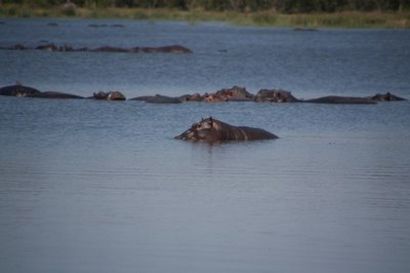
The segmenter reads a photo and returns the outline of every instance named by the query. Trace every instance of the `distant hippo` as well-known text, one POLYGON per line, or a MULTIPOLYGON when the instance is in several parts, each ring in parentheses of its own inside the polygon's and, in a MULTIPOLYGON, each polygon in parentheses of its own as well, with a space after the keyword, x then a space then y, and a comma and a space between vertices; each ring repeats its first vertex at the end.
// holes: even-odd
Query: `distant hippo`
POLYGON ((19 82, 18 84, 10 86, 8 86, 0 88, 0 95, 7 96, 23 97, 38 98, 62 99, 79 99, 83 98, 83 97, 71 94, 59 92, 50 91, 44 92, 42 92, 34 88, 22 85, 19 82))
POLYGON ((103 92, 101 91, 97 93, 93 93, 93 96, 90 98, 93 98, 97 100, 108 100, 119 101, 123 101, 127 99, 125 97, 121 92, 117 91, 103 92))
POLYGON ((255 101, 258 102, 271 102, 275 103, 290 102, 299 102, 300 100, 294 97, 291 93, 291 92, 279 89, 263 89, 259 90, 255 97, 255 101))
POLYGON ((404 101, 407 99, 400 97, 399 97, 390 93, 391 92, 388 92, 384 94, 377 94, 371 97, 372 100, 377 101, 404 101))
POLYGON ((171 46, 152 47, 142 47, 139 49, 143 52, 148 53, 192 53, 192 50, 189 49, 180 45, 169 45, 171 46))
POLYGON ((41 93, 40 91, 34 88, 22 85, 19 82, 18 84, 9 86, 7 86, 0 88, 0 95, 7 96, 26 97, 31 97, 41 93))
POLYGON ((338 96, 327 96, 313 99, 305 100, 302 102, 315 103, 340 104, 376 104, 377 102, 390 101, 403 101, 407 99, 405 99, 394 95, 389 92, 388 92, 384 94, 377 94, 373 96, 367 97, 360 97, 338 96))
POLYGON ((303 102, 310 103, 315 103, 334 104, 374 104, 378 103, 374 100, 368 97, 356 97, 336 96, 326 96, 324 97, 316 98, 303 101, 303 102))
POLYGON ((178 139, 196 142, 198 141, 203 142, 211 143, 215 143, 227 141, 239 141, 258 140, 277 139, 277 136, 267 131, 262 129, 249 127, 239 126, 240 127, 233 126, 216 119, 209 117, 210 118, 203 119, 199 122, 194 124, 187 130, 174 138, 178 139))
POLYGON ((147 103, 168 104, 172 104, 181 103, 182 101, 180 98, 176 97, 171 97, 160 95, 156 94, 158 95, 152 96, 141 96, 130 99, 131 100, 144 101, 147 103))
POLYGON ((42 98, 57 99, 83 99, 83 97, 77 95, 65 93, 52 91, 45 91, 30 97, 38 98, 42 98))

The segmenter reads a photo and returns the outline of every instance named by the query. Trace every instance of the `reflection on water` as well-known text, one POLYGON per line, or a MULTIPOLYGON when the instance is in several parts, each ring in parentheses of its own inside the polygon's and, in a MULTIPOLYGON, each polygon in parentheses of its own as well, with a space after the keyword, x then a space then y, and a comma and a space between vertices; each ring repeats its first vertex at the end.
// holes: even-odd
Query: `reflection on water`
POLYGON ((332 272, 336 267, 349 272, 404 272, 408 270, 410 193, 409 182, 408 102, 396 103, 394 109, 387 104, 371 107, 344 106, 344 108, 309 105, 262 106, 244 103, 220 105, 151 105, 138 102, 113 103, 89 101, 52 101, 36 99, 1 98, 1 114, 8 117, 0 122, 2 150, 0 160, 1 226, 2 256, 6 257, 1 268, 8 272, 89 272, 170 271, 229 272, 270 271, 274 268, 282 272, 332 272), (172 138, 201 116, 210 113, 232 123, 265 127, 281 136, 279 140, 213 145, 185 143, 172 138), (247 109, 247 115, 233 114, 239 108, 247 109), (304 113, 296 119, 295 111, 304 113))
MULTIPOLYGON (((410 172, 410 106, 408 102, 386 103, 375 105, 326 105, 284 104, 280 105, 245 103, 209 104, 155 105, 132 101, 115 103, 83 100, 53 100, 0 97, 0 272, 336 272, 410 272, 408 257, 410 250, 410 172), (213 145, 185 143, 172 138, 199 119, 209 114, 232 124, 262 127, 280 136, 279 140, 213 145)), ((195 53, 190 58, 216 53, 193 40, 195 27, 178 24, 141 24, 151 30, 152 44, 169 43, 169 37, 195 48, 195 53), (161 30, 162 26, 173 29, 175 36, 161 30)), ((55 78, 41 78, 32 58, 43 59, 42 67, 57 68, 56 57, 32 54, 27 61, 7 54, 6 58, 14 59, 10 66, 1 68, 4 81, 12 81, 17 74, 42 86, 55 86, 55 78), (16 63, 29 63, 29 67, 21 66, 16 63)), ((321 35, 306 43, 318 54, 314 46, 325 47, 330 51, 344 48, 348 44, 333 44, 341 34, 353 37, 368 35, 383 44, 396 35, 396 31, 340 31, 318 31, 329 38, 330 45, 320 45, 321 35)), ((267 39, 273 35, 296 36, 301 34, 285 30, 234 28, 217 25, 198 26, 206 35, 261 35, 267 39)), ((63 89, 111 85, 111 77, 99 78, 91 71, 78 82, 73 80, 72 87, 63 81, 63 89)), ((250 40, 256 43, 255 36, 244 36, 237 46, 220 40, 218 46, 241 56, 249 53, 240 46, 250 40)), ((390 82, 406 97, 410 96, 400 86, 409 82, 398 74, 396 81, 390 82)), ((9 24, 33 23, 36 33, 44 21, 13 21, 9 24)), ((322 92, 324 78, 312 83, 302 77, 306 86, 314 85, 322 92)), ((169 57, 139 56, 143 65, 156 60, 169 57)), ((74 31, 71 38, 77 44, 90 42, 74 31)), ((130 86, 139 82, 114 74, 114 81, 122 79, 130 86)), ((63 21, 67 28, 88 23, 81 21, 63 21)), ((194 78, 181 87, 200 86, 201 80, 194 78)), ((57 42, 65 37, 45 32, 44 36, 57 42)), ((148 76, 142 85, 151 86, 157 79, 148 76)), ((347 65, 355 65, 350 56, 340 56, 347 65)), ((265 83, 271 80, 265 75, 255 71, 255 78, 263 77, 265 83)), ((227 82, 217 80, 209 84, 221 87, 227 82)), ((350 86, 364 86, 353 77, 350 86)), ((139 24, 133 22, 124 29, 140 28, 139 24)), ((74 55, 58 62, 74 62, 74 55)), ((376 80, 366 84, 380 87, 380 81, 376 80)), ((397 69, 409 69, 407 64, 400 63, 397 69)), ((375 65, 373 74, 383 73, 375 65)), ((189 74, 191 68, 177 67, 189 74)), ((7 40, 21 40, 22 36, 12 37, 7 40)), ((29 32, 27 41, 35 41, 29 32)), ((172 80, 171 89, 179 87, 172 80)), ((52 72, 60 81, 59 72, 52 72)), ((362 44, 363 51, 370 45, 362 44)), ((117 43, 135 43, 126 40, 117 43)), ((283 44, 287 40, 274 40, 283 44)))

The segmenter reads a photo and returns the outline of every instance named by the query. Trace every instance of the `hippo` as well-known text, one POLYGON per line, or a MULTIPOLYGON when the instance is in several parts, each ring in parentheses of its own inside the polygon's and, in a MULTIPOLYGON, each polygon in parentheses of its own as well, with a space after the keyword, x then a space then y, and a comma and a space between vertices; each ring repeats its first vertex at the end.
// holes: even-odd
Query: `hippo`
POLYGON ((275 103, 288 102, 299 102, 300 100, 294 97, 291 93, 291 92, 279 89, 278 90, 274 89, 263 89, 259 90, 255 97, 255 101, 258 102, 271 102, 275 103))
POLYGON ((49 44, 40 45, 35 48, 37 50, 42 50, 54 52, 55 51, 59 51, 59 47, 56 45, 52 43, 47 43, 49 44))
POLYGON ((313 99, 305 100, 302 102, 311 103, 316 103, 335 104, 376 104, 377 102, 371 98, 367 97, 356 97, 336 96, 324 96, 326 97, 321 97, 313 99))
POLYGON ((83 99, 83 97, 81 96, 76 95, 67 93, 51 91, 44 91, 29 97, 40 98, 59 99, 83 99))
POLYGON ((177 97, 172 97, 160 95, 156 94, 158 95, 152 96, 141 96, 130 99, 131 100, 143 101, 147 103, 167 104, 173 104, 182 103, 182 100, 177 97))
POLYGON ((7 96, 26 97, 31 97, 41 93, 40 91, 34 88, 22 85, 21 84, 17 82, 17 84, 15 85, 7 86, 0 88, 0 95, 7 96))
POLYGON ((390 93, 391 92, 388 92, 384 94, 377 94, 371 97, 372 100, 375 101, 404 101, 407 99, 400 97, 399 97, 390 93))
POLYGON ((98 100, 106 100, 119 101, 123 101, 127 99, 125 97, 121 92, 117 91, 103 92, 101 91, 97 93, 93 93, 93 96, 89 98, 92 98, 98 100))
POLYGON ((22 85, 21 85, 18 81, 16 85, 7 86, 0 88, 0 95, 6 96, 25 97, 36 98, 67 99, 82 99, 83 97, 71 94, 59 92, 50 91, 42 92, 34 88, 22 85))
POLYGON ((189 49, 180 45, 168 45, 170 46, 151 47, 142 47, 139 49, 143 52, 148 53, 192 53, 192 50, 189 49))
MULTIPOLYGON (((254 100, 254 95, 250 93, 245 89, 247 88, 237 86, 233 86, 232 88, 218 90, 216 93, 211 95, 210 97, 214 96, 216 99, 216 101, 250 101, 254 100)), ((210 99, 210 102, 212 102, 212 99, 210 99)))
POLYGON ((199 102, 203 100, 203 98, 200 93, 195 93, 193 94, 186 94, 179 97, 179 100, 183 102, 199 102))
POLYGON ((209 117, 210 118, 203 119, 199 122, 194 124, 187 130, 181 134, 175 137, 175 139, 179 139, 187 141, 200 142, 214 143, 230 141, 241 141, 260 140, 277 139, 277 136, 267 131, 262 129, 242 126, 235 126, 228 124, 216 119, 209 117))
POLYGON ((390 101, 403 101, 407 99, 403 98, 402 98, 392 94, 388 92, 384 94, 377 94, 373 96, 365 97, 360 97, 338 96, 327 96, 313 99, 305 100, 302 102, 315 103, 339 104, 376 104, 377 102, 390 101))
POLYGON ((149 53, 192 53, 191 49, 184 47, 180 45, 174 45, 155 47, 134 47, 126 48, 111 46, 103 46, 95 48, 81 47, 77 48, 69 45, 65 45, 59 46, 53 43, 41 44, 34 47, 25 46, 21 44, 16 44, 12 46, 0 46, 0 50, 40 50, 54 52, 98 52, 117 53, 115 52, 124 53, 136 53, 140 52, 149 53))
POLYGON ((125 52, 130 52, 130 50, 126 48, 117 47, 107 46, 104 46, 93 49, 88 50, 90 51, 97 52, 122 52, 127 53, 125 52))

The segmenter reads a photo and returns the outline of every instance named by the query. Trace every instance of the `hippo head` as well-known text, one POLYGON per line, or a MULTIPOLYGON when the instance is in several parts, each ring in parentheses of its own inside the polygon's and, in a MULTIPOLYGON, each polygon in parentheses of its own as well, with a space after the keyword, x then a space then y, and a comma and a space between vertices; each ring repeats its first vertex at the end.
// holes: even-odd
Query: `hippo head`
POLYGON ((208 117, 210 118, 203 119, 199 122, 195 123, 187 130, 174 138, 179 139, 191 141, 205 141, 210 142, 214 140, 215 129, 214 128, 214 121, 212 117, 208 117))

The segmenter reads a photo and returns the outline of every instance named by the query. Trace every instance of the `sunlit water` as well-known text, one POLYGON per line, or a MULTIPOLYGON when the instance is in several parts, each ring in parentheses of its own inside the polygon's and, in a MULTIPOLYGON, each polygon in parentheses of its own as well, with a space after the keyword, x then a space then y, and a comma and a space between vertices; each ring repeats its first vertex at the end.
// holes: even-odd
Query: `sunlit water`
MULTIPOLYGON (((153 105, 135 101, 109 102, 82 100, 52 100, 0 97, 0 272, 355 272, 410 272, 410 102, 403 102, 368 105, 259 104, 251 103, 153 105), (232 124, 262 127, 280 136, 279 140, 216 145, 192 144, 172 139, 195 121, 210 114, 232 124)), ((410 31, 394 30, 321 30, 317 32, 296 32, 290 29, 245 28, 214 24, 159 23, 124 21, 97 21, 124 24, 124 28, 89 28, 96 21, 51 20, 6 20, 0 27, 0 45, 18 44, 37 45, 41 40, 77 46, 157 46, 180 43, 195 52, 187 55, 157 54, 62 53, 30 51, 0 51, 0 85, 12 84, 16 80, 43 90, 55 90, 87 95, 99 90, 119 89, 129 96, 160 93, 172 95, 211 91, 236 84, 255 92, 260 88, 281 88, 292 90, 297 97, 312 97, 325 94, 366 95, 388 90, 410 99, 410 31), (59 27, 46 26, 51 21, 58 21, 59 27)))

